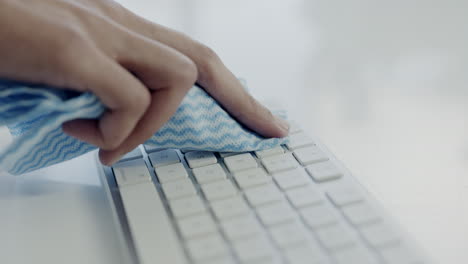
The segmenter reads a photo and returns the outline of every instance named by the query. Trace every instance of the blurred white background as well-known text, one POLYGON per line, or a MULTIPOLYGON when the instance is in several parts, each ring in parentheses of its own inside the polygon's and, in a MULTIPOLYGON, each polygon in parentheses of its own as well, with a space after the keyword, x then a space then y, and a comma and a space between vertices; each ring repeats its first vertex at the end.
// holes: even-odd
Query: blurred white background
MULTIPOLYGON (((122 4, 148 19, 182 31, 212 47, 236 75, 244 77, 255 95, 261 99, 279 99, 292 116, 308 130, 318 135, 345 164, 439 263, 468 263, 468 15, 468 2, 460 0, 386 1, 357 0, 352 1, 298 0, 239 0, 235 1, 219 0, 121 0, 122 4)), ((8 138, 0 130, 0 145, 8 138)))

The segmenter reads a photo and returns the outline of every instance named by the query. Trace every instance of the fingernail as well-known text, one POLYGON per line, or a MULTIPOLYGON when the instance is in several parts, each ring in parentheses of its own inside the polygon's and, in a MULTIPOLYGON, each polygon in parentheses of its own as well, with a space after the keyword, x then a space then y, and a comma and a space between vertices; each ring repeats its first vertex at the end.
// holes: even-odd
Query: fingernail
POLYGON ((289 127, 290 127, 288 122, 280 117, 276 116, 275 115, 276 123, 282 130, 284 130, 287 134, 289 131, 289 127))
POLYGON ((114 158, 115 159, 110 160, 108 166, 112 166, 113 165, 121 159, 121 156, 118 156, 114 158))
POLYGON ((100 159, 103 164, 107 166, 111 166, 117 162, 121 159, 122 155, 117 155, 113 154, 113 155, 103 150, 101 150, 100 153, 100 159))

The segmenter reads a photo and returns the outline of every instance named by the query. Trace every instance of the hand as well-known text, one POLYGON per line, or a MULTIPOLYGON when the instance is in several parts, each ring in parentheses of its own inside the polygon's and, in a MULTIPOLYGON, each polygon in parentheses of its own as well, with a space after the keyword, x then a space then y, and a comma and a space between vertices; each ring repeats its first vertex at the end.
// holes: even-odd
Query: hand
POLYGON ((245 91, 235 76, 226 68, 218 57, 211 49, 180 33, 148 21, 134 14, 111 0, 0 0, 0 39, 8 41, 0 41, 0 77, 50 85, 84 92, 88 91, 97 95, 109 110, 98 120, 74 120, 63 125, 63 130, 68 134, 100 148, 100 157, 102 164, 111 165, 123 155, 152 136, 174 113, 188 90, 197 82, 235 118, 256 132, 267 137, 282 137, 288 134, 288 123, 274 116, 245 91))

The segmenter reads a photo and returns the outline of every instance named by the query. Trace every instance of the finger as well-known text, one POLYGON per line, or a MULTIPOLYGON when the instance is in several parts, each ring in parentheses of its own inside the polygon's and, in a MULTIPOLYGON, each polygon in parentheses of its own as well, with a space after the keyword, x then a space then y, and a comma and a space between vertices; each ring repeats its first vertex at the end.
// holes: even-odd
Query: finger
POLYGON ((197 70, 193 62, 188 58, 179 52, 165 45, 143 37, 135 36, 130 44, 129 50, 139 51, 128 53, 125 58, 120 58, 120 63, 128 70, 135 74, 151 91, 151 102, 149 108, 140 120, 131 134, 118 148, 111 150, 100 150, 100 156, 101 162, 105 164, 111 164, 118 160, 121 156, 135 148, 135 147, 148 139, 170 119, 177 109, 188 90, 192 87, 196 80, 197 70))
POLYGON ((115 17, 125 26, 143 35, 156 40, 179 51, 191 59, 197 65, 198 73, 198 83, 228 111, 233 116, 239 121, 251 129, 266 137, 283 137, 288 134, 289 126, 285 120, 275 116, 248 93, 244 89, 239 81, 227 68, 213 51, 183 34, 163 26, 153 23, 126 11, 126 15, 115 17))
POLYGON ((179 97, 175 96, 167 89, 160 89, 152 93, 152 102, 147 112, 137 125, 136 128, 129 138, 120 146, 114 150, 100 150, 99 155, 100 159, 103 164, 110 165, 114 163, 124 155, 132 150, 137 146, 148 139, 167 122, 174 113, 176 109, 170 106, 178 106, 181 100, 179 97))
POLYGON ((80 90, 93 92, 102 102, 108 109, 99 120, 76 120, 68 122, 63 125, 64 132, 74 137, 103 149, 113 149, 120 145, 129 135, 145 112, 150 103, 150 94, 143 84, 114 61, 96 51, 80 59, 79 62, 73 62, 73 66, 68 70, 68 74, 72 76, 69 81, 80 90))
POLYGON ((240 82, 227 68, 220 66, 216 66, 220 70, 209 71, 205 74, 205 78, 199 81, 208 93, 213 97, 232 115, 238 120, 253 130, 266 137, 284 137, 288 135, 289 131, 289 124, 281 118, 272 114, 271 111, 261 104, 245 90, 240 82))

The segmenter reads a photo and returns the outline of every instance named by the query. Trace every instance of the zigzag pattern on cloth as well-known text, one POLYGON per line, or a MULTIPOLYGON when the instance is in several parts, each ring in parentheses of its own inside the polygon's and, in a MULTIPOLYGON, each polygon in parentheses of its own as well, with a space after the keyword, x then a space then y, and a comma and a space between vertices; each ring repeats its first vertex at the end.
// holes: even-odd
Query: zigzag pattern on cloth
MULTIPOLYGON (((15 139, 0 156, 0 167, 12 174, 16 175, 36 170, 74 158, 96 149, 95 147, 71 137, 62 132, 61 125, 67 121, 80 118, 95 119, 102 115, 105 109, 99 99, 90 93, 79 94, 74 92, 47 87, 0 80, 0 126, 7 125, 15 139)), ((267 139, 244 127, 235 120, 210 96, 198 86, 194 86, 189 91, 174 115, 165 125, 148 140, 145 144, 163 149, 168 148, 177 148, 195 150, 231 152, 241 152, 272 148, 286 142, 287 138, 275 138, 267 139)), ((276 112, 280 116, 285 117, 285 112, 276 112)))

